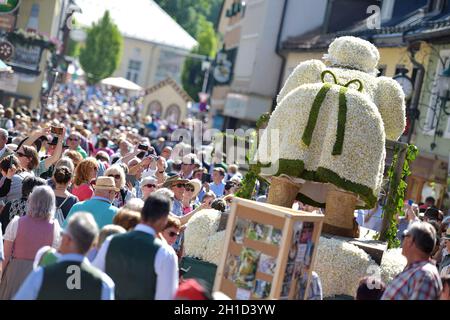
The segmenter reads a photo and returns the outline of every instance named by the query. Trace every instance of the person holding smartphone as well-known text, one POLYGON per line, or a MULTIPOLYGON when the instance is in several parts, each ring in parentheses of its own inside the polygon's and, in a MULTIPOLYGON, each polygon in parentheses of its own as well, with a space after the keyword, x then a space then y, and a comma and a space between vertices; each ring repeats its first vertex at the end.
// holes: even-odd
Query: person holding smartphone
POLYGON ((57 138, 57 142, 55 147, 52 147, 47 150, 48 157, 40 160, 38 166, 34 169, 34 173, 36 176, 40 176, 45 173, 48 172, 61 157, 63 152, 63 144, 66 133, 66 127, 60 127, 52 126, 49 128, 45 128, 36 132, 26 139, 23 145, 28 146, 33 146, 38 139, 43 136, 47 136, 50 134, 57 138))

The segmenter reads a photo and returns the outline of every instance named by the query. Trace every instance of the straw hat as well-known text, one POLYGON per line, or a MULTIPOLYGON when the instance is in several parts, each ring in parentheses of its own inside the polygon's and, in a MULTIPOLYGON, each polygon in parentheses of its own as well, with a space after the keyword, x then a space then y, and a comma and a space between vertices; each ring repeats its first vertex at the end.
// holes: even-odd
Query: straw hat
POLYGON ((187 184, 192 185, 194 188, 193 197, 197 196, 201 190, 202 186, 201 181, 197 179, 192 179, 187 182, 187 184))
POLYGON ((110 177, 101 176, 96 179, 96 182, 94 186, 93 186, 95 190, 107 190, 119 192, 121 190, 120 189, 116 187, 115 181, 114 178, 110 177))

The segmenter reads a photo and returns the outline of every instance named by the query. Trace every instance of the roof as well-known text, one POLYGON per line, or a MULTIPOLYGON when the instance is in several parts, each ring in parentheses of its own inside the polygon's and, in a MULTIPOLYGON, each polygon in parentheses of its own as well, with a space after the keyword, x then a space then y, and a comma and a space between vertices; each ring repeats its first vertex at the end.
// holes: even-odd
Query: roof
POLYGON ((328 33, 326 34, 322 33, 322 27, 320 26, 306 33, 299 36, 294 37, 290 37, 285 41, 283 43, 282 48, 288 50, 297 50, 301 51, 306 50, 312 50, 316 49, 317 50, 327 48, 332 41, 336 38, 336 33, 328 33))
POLYGON ((445 36, 450 37, 450 8, 445 8, 441 13, 428 13, 424 10, 424 6, 410 11, 402 16, 396 16, 389 20, 382 23, 381 28, 377 29, 367 29, 367 19, 355 22, 352 26, 343 30, 334 33, 322 34, 322 27, 317 28, 299 36, 288 38, 283 44, 283 49, 291 51, 304 51, 321 50, 326 49, 333 40, 337 37, 347 35, 357 36, 374 42, 377 46, 382 47, 405 45, 405 40, 434 39, 448 40, 445 36))
POLYGON ((76 2, 82 10, 81 14, 77 13, 74 15, 77 22, 84 26, 90 26, 93 22, 97 22, 108 9, 113 20, 117 25, 123 36, 149 42, 156 43, 189 51, 197 45, 197 41, 190 35, 173 19, 160 7, 152 0, 134 0, 130 1, 116 0, 76 0, 76 2))
POLYGON ((181 87, 178 84, 175 80, 170 77, 166 79, 149 88, 145 89, 145 95, 147 95, 151 94, 160 89, 166 86, 170 86, 187 102, 193 102, 193 100, 187 92, 181 87))

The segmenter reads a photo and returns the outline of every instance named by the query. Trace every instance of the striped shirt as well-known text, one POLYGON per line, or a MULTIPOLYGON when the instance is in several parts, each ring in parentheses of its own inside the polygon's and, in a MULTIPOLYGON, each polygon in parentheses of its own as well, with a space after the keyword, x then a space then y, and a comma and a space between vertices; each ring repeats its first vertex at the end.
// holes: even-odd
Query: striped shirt
POLYGON ((407 266, 404 271, 397 275, 387 287, 381 299, 382 300, 438 300, 442 290, 442 286, 437 267, 428 261, 419 261, 407 266))

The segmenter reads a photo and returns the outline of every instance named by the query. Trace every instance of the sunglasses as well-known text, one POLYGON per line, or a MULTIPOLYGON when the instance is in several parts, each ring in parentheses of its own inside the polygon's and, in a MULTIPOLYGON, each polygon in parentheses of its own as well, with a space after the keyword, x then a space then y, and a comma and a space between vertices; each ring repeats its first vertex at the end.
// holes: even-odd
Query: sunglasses
POLYGON ((169 231, 169 237, 173 237, 172 238, 176 236, 179 236, 179 233, 171 231, 170 233, 169 231))
POLYGON ((195 189, 192 187, 185 187, 185 190, 189 192, 194 192, 195 189))
POLYGON ((21 152, 16 152, 16 154, 20 157, 27 157, 27 158, 29 157, 25 154, 21 152))
POLYGON ((145 185, 144 186, 144 187, 151 188, 156 188, 156 185, 154 184, 147 184, 145 185))
POLYGON ((184 184, 176 184, 175 187, 180 188, 184 188, 187 186, 184 184))
POLYGON ((113 178, 118 180, 122 177, 120 175, 108 175, 108 177, 113 177, 113 178))
POLYGON ((402 242, 405 238, 412 236, 409 234, 404 235, 406 234, 401 235, 402 242))
POLYGON ((72 141, 76 141, 75 142, 79 140, 76 138, 70 138, 69 136, 68 140, 72 141))

